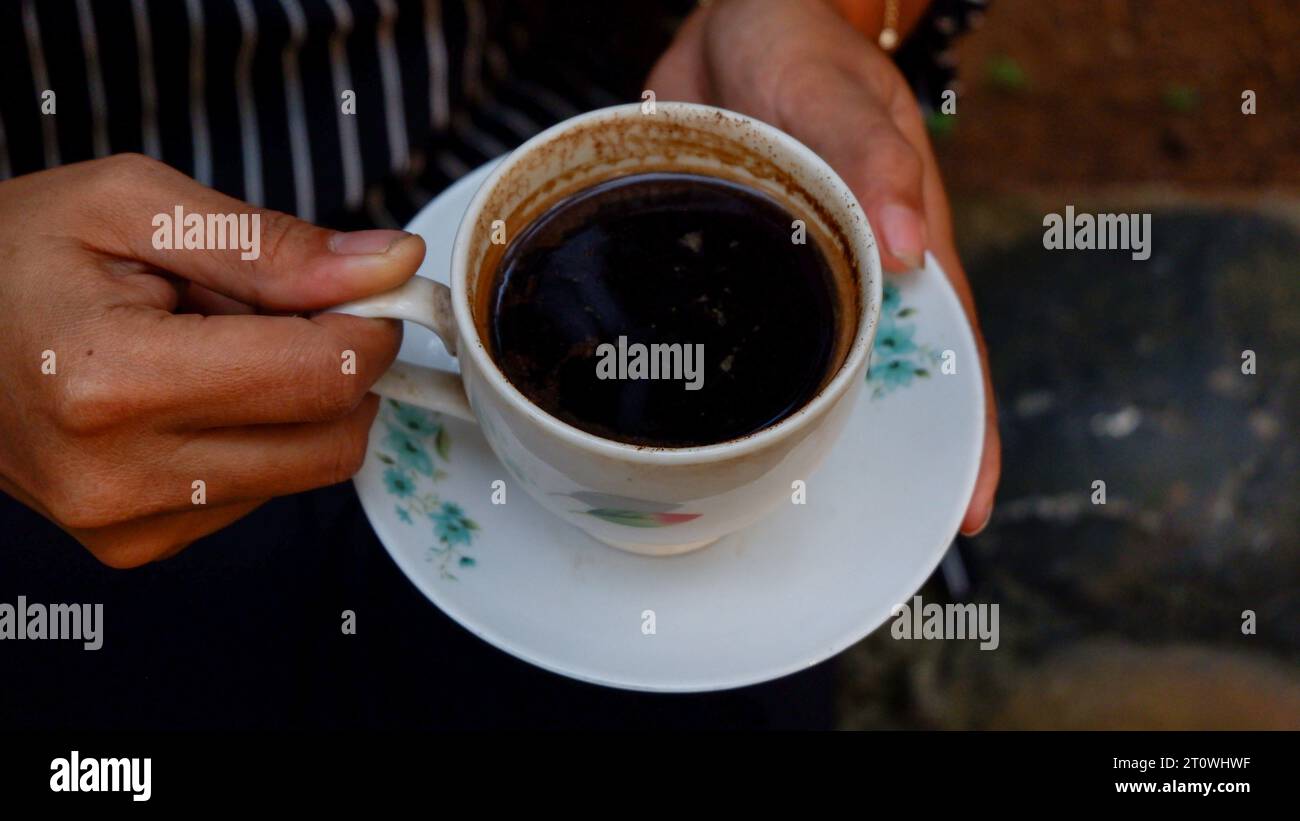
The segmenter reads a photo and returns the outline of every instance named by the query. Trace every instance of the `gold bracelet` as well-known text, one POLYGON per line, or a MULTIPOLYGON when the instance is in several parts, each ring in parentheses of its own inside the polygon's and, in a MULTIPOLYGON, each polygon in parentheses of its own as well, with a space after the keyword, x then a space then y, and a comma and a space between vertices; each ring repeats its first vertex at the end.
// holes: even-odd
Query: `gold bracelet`
POLYGON ((899 35, 898 30, 900 9, 898 0, 885 0, 884 24, 878 39, 879 46, 886 52, 892 51, 899 44, 899 35))
MULTIPOLYGON (((883 27, 878 37, 878 43, 882 50, 889 52, 896 48, 900 39, 898 30, 900 14, 900 0, 885 0, 884 19, 883 27)), ((698 7, 706 7, 712 4, 713 0, 697 0, 698 7)))

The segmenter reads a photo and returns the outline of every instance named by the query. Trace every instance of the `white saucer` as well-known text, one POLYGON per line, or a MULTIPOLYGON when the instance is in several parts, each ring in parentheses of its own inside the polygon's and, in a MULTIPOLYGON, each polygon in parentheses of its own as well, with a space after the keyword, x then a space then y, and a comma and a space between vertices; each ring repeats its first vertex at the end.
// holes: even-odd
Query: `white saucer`
MULTIPOLYGON (((959 302, 936 262, 929 258, 926 269, 890 281, 868 382, 845 433, 825 464, 808 481, 806 504, 784 507, 758 525, 692 554, 668 558, 641 557, 604 546, 544 511, 509 477, 473 424, 385 402, 371 433, 371 450, 354 484, 379 539, 414 584, 451 617, 487 642, 540 667, 584 681, 637 690, 686 692, 723 689, 765 681, 815 665, 860 640, 888 618, 892 607, 908 599, 932 573, 957 531, 976 478, 983 437, 983 390, 978 355, 959 302), (492 504, 493 482, 505 482, 506 505, 492 504), (957 373, 942 373, 944 350, 952 350, 957 373)), ((495 163, 488 163, 449 188, 414 219, 407 229, 423 235, 429 250, 419 274, 445 282, 454 232, 472 195, 495 163)), ((453 370, 457 367, 433 334, 408 322, 400 359, 453 370)))

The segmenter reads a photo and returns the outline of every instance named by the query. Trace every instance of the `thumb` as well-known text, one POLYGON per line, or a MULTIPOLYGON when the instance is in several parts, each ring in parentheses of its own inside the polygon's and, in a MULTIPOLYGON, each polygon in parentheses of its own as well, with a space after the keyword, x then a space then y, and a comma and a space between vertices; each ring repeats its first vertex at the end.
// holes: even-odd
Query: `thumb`
POLYGON ((272 311, 302 311, 319 309, 396 287, 415 273, 425 253, 422 238, 402 231, 378 230, 341 233, 315 226, 283 213, 262 209, 219 193, 156 161, 138 155, 120 155, 93 163, 95 178, 85 205, 94 209, 99 222, 107 221, 112 243, 104 250, 137 259, 243 303, 272 311))
POLYGON ((672 42, 653 67, 646 81, 646 89, 654 92, 658 99, 691 102, 706 102, 709 98, 709 86, 708 71, 705 63, 703 41, 705 17, 710 11, 708 6, 701 6, 681 25, 672 42))
POLYGON ((929 242, 923 195, 924 163, 920 154, 896 125, 888 103, 830 64, 813 64, 789 75, 778 99, 779 124, 825 159, 845 181, 857 197, 881 243, 881 259, 886 270, 899 271, 920 267, 929 242))

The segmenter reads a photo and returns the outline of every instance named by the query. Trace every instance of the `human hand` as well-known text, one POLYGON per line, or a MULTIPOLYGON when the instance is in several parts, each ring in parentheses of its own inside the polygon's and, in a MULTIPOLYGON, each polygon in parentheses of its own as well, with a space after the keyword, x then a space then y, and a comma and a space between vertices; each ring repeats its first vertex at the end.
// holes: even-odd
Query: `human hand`
POLYGON ((119 155, 0 182, 0 381, 6 392, 0 408, 0 487, 64 528, 107 565, 127 568, 165 557, 248 513, 268 498, 342 481, 361 466, 378 400, 367 390, 394 359, 401 339, 400 323, 327 313, 310 318, 256 314, 319 309, 397 286, 414 274, 425 252, 421 238, 401 232, 377 231, 339 234, 226 197, 157 162, 135 155, 119 155), (260 258, 243 262, 239 250, 155 250, 153 216, 172 214, 178 205, 188 214, 260 214, 260 258), (344 351, 355 353, 355 373, 344 372, 344 351), (196 505, 195 481, 205 483, 205 503, 196 505), (48 353, 53 352, 54 373, 44 373, 48 353))
POLYGON ((982 530, 991 514, 1001 466, 1000 439, 985 346, 978 322, 971 290, 955 249, 948 202, 918 105, 905 81, 886 54, 837 15, 824 0, 720 0, 691 14, 652 71, 646 85, 660 99, 706 103, 741 112, 777 126, 813 149, 842 176, 857 196, 881 242, 881 259, 887 271, 900 272, 921 266, 926 249, 932 252, 946 271, 969 318, 983 362, 986 403, 984 448, 977 481, 960 529, 969 536, 982 530))

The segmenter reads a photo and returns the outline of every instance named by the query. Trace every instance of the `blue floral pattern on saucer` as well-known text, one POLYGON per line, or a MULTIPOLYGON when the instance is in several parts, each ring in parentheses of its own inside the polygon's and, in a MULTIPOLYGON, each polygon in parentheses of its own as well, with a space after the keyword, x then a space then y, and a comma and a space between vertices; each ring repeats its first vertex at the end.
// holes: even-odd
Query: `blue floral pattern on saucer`
POLYGON ((871 399, 879 399, 896 390, 911 385, 915 379, 930 377, 932 368, 940 361, 941 353, 915 341, 916 325, 905 321, 916 314, 916 309, 902 305, 902 295, 898 286, 890 281, 883 286, 881 313, 866 379, 871 389, 871 399))

